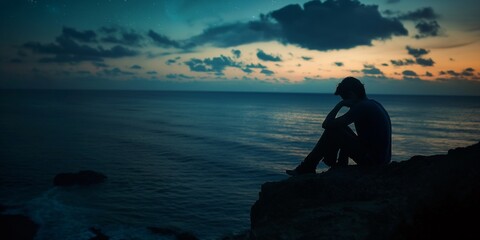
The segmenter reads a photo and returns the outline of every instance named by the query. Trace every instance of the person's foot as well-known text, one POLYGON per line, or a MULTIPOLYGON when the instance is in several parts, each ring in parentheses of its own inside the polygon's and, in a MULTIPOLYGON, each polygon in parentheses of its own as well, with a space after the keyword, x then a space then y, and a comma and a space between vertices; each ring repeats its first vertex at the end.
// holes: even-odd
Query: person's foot
POLYGON ((304 174, 308 174, 312 173, 314 174, 316 173, 315 169, 306 167, 302 164, 298 165, 300 166, 295 167, 297 168, 290 170, 286 170, 285 173, 291 176, 296 176, 304 174))

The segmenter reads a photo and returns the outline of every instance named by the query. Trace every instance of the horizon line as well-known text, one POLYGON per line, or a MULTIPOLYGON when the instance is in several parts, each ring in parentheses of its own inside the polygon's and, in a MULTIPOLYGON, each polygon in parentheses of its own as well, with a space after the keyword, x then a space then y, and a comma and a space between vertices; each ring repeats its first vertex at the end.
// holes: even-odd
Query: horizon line
MULTIPOLYGON (((235 94, 242 93, 270 94, 295 94, 326 95, 330 95, 334 96, 333 91, 332 93, 324 92, 313 92, 297 91, 299 92, 291 91, 267 91, 233 90, 204 90, 200 89, 196 90, 186 89, 130 89, 96 88, 0 88, 0 91, 99 91, 108 91, 115 92, 113 91, 124 92, 176 92, 217 93, 231 93, 235 94)), ((419 96, 452 97, 480 97, 480 95, 469 95, 447 94, 423 94, 407 93, 403 94, 393 93, 367 93, 367 96, 371 95, 378 96, 419 96)))

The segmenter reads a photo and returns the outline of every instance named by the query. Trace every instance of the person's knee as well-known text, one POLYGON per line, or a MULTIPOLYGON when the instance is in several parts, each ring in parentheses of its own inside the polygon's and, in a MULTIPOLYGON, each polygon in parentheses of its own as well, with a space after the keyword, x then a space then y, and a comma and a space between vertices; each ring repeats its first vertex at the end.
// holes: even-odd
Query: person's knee
POLYGON ((330 127, 332 128, 325 129, 324 133, 322 134, 326 135, 327 138, 330 138, 338 136, 345 132, 346 131, 342 128, 338 127, 330 127))
POLYGON ((354 133, 354 131, 348 126, 333 126, 326 129, 325 128, 325 132, 332 133, 354 133))

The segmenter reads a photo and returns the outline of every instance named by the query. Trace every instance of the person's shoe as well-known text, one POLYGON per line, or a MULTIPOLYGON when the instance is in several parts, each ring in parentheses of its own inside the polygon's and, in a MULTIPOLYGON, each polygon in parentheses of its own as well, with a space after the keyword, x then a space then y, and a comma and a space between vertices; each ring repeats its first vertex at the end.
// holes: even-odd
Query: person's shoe
POLYGON ((295 168, 296 169, 290 170, 286 170, 285 173, 291 176, 296 176, 304 174, 308 174, 312 173, 314 174, 316 173, 315 169, 308 169, 301 165, 300 165, 295 168))

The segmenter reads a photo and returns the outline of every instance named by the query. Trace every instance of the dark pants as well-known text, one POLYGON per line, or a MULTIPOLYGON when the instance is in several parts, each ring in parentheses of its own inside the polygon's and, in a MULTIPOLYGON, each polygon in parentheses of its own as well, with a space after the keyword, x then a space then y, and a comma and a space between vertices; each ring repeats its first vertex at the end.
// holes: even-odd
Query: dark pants
POLYGON ((320 161, 323 159, 325 163, 329 166, 348 165, 348 157, 352 158, 358 165, 372 165, 372 160, 368 153, 366 148, 354 131, 348 127, 334 128, 326 129, 314 148, 306 158, 302 164, 305 169, 314 170, 320 161))

